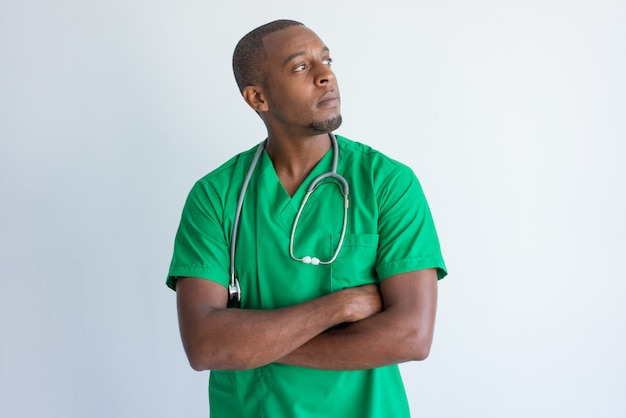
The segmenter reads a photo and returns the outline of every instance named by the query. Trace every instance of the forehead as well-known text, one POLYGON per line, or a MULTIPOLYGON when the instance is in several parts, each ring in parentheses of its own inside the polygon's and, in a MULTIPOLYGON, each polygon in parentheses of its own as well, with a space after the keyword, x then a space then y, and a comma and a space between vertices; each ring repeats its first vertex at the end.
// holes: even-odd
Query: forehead
POLYGON ((318 52, 327 48, 320 38, 311 30, 304 26, 292 26, 285 29, 267 35, 263 40, 263 44, 267 57, 272 63, 276 63, 275 60, 280 60, 280 64, 291 56, 295 54, 310 52, 318 52))

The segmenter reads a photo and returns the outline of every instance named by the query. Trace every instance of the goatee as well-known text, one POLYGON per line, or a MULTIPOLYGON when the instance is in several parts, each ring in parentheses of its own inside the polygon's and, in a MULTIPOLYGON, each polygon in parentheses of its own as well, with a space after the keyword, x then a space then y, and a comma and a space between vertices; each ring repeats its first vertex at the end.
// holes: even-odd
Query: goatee
POLYGON ((342 118, 340 114, 339 116, 321 121, 311 122, 307 127, 311 130, 317 133, 329 133, 337 129, 342 123, 342 118))

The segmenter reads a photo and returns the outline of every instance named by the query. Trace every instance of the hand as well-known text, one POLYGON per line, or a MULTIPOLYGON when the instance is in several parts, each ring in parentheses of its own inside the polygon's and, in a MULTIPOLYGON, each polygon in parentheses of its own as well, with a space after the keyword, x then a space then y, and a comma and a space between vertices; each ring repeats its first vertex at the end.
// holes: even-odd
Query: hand
POLYGON ((349 319, 345 322, 355 322, 369 317, 380 312, 382 309, 382 301, 379 287, 377 285, 372 284, 345 289, 341 291, 347 299, 345 305, 349 319))

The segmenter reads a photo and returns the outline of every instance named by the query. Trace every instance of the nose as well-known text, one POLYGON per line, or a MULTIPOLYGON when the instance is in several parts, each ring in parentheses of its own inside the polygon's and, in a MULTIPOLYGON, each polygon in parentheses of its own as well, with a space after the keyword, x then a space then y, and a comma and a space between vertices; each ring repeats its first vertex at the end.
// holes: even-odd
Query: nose
POLYGON ((318 66, 317 73, 314 81, 317 86, 323 86, 335 80, 335 75, 334 73, 328 64, 320 63, 318 66))

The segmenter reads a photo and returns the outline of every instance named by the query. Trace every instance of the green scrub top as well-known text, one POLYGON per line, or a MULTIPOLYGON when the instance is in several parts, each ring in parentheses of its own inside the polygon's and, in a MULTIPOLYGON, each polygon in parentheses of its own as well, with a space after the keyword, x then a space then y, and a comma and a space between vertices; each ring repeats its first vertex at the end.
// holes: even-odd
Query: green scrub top
MULTIPOLYGON (((447 274, 431 214, 419 183, 409 168, 362 144, 337 136, 339 151, 337 172, 345 178, 350 188, 348 222, 343 245, 335 262, 330 265, 308 265, 292 260, 288 253, 292 225, 308 186, 315 177, 331 170, 333 150, 329 150, 292 197, 285 191, 266 152, 262 154, 247 189, 240 222, 235 268, 242 290, 242 309, 275 309, 301 303, 344 288, 379 282, 395 274, 422 269, 436 268, 440 279, 447 274)), ((211 417, 360 417, 409 417, 408 403, 397 365, 358 371, 331 371, 276 364, 270 364, 259 368, 243 371, 211 371, 209 387, 211 417)), ((255 151, 255 147, 232 159, 197 182, 188 196, 177 235, 167 285, 175 290, 177 277, 183 276, 204 278, 228 286, 230 237, 240 191, 255 151)), ((339 239, 343 220, 343 196, 335 180, 327 179, 318 186, 301 214, 293 244, 294 254, 298 259, 308 254, 324 261, 332 257, 339 239)))

